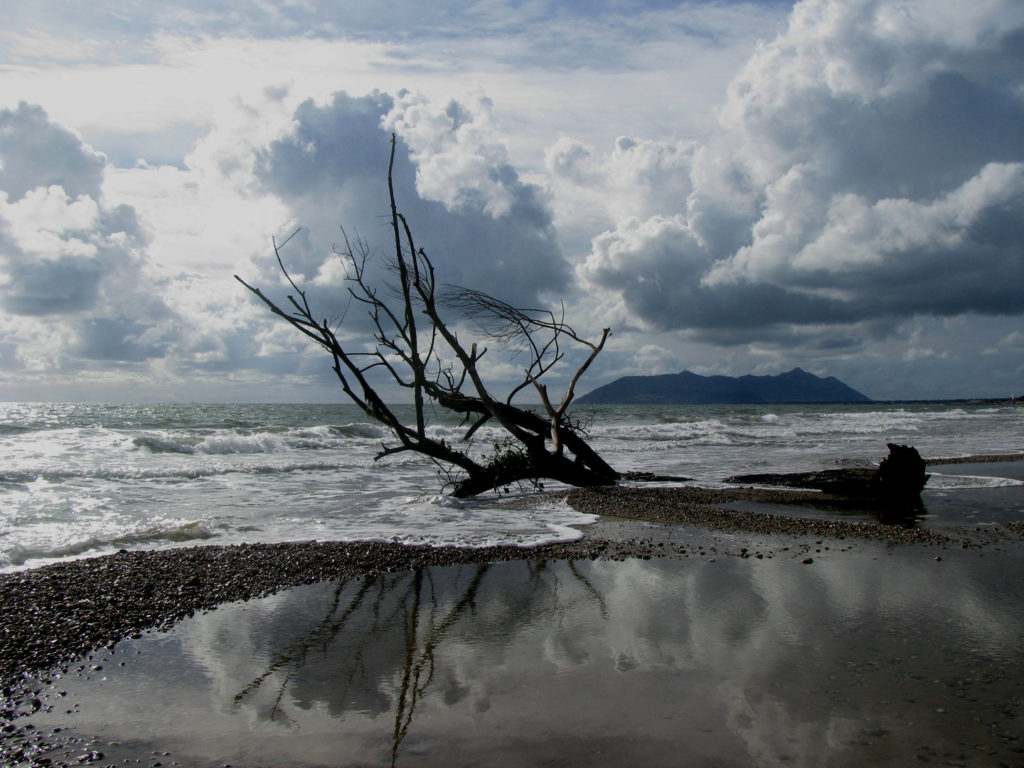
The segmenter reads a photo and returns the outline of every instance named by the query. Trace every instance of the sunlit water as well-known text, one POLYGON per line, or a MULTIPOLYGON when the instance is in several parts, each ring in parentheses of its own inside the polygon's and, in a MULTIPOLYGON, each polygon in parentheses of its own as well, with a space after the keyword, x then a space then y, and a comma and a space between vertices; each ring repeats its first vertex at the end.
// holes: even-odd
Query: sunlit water
MULTIPOLYGON (((375 463, 374 456, 389 436, 353 407, 334 405, 136 405, 0 404, 0 570, 129 548, 153 548, 185 544, 323 539, 376 539, 471 546, 504 543, 528 545, 575 538, 592 518, 559 505, 528 511, 496 510, 495 495, 463 503, 443 496, 435 466, 405 453, 375 463)), ((578 412, 590 425, 591 444, 618 469, 687 476, 702 484, 716 484, 729 475, 742 472, 803 470, 875 464, 886 454, 886 442, 912 443, 927 457, 1024 452, 1024 408, 980 406, 865 406, 765 406, 587 407, 578 412)), ((956 479, 934 476, 929 488, 984 486, 1017 481, 1002 479, 956 479)), ((461 434, 456 422, 439 414, 433 432, 455 442, 461 434)), ((473 450, 487 450, 502 434, 482 429, 473 450)))
POLYGON ((185 766, 487 765, 902 766, 923 763, 981 766, 1018 763, 1023 728, 1019 682, 1024 674, 1024 586, 1020 553, 945 552, 938 562, 931 551, 863 544, 853 550, 818 553, 812 566, 785 549, 763 560, 737 558, 574 562, 529 561, 432 569, 305 586, 182 621, 173 631, 123 643, 45 687, 42 710, 29 719, 38 733, 73 739, 71 753, 185 766))

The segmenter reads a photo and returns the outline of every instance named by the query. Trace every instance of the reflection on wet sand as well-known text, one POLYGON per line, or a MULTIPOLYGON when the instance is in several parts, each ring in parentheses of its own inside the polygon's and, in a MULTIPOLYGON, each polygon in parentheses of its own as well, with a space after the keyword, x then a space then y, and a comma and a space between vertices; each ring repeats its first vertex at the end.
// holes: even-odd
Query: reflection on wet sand
POLYGON ((232 604, 182 623, 171 632, 120 645, 99 680, 59 682, 70 695, 55 711, 36 715, 38 728, 60 726, 102 738, 107 756, 167 751, 181 765, 533 765, 537 763, 643 765, 901 765, 923 761, 972 765, 1018 764, 1024 705, 1018 687, 1024 655, 1024 593, 1020 551, 977 553, 866 545, 841 553, 824 545, 810 566, 796 558, 752 559, 555 562, 533 561, 428 569, 297 588, 260 601, 232 604))
POLYGON ((434 651, 439 641, 466 611, 473 611, 477 591, 490 566, 485 564, 464 568, 472 574, 453 605, 440 606, 433 570, 417 569, 410 574, 367 577, 350 590, 347 582, 336 583, 325 617, 308 631, 274 654, 264 670, 233 697, 236 709, 255 699, 266 682, 270 688, 269 705, 256 708, 261 718, 291 726, 297 725, 281 705, 292 686, 302 691, 295 703, 309 707, 317 700, 323 701, 334 715, 341 716, 348 709, 380 715, 392 711, 394 721, 390 763, 395 766, 400 746, 410 727, 418 700, 435 679, 434 651), (346 662, 326 674, 331 683, 316 694, 310 690, 305 669, 312 664, 310 654, 322 649, 339 648, 346 662), (394 679, 395 675, 383 672, 400 659, 399 684, 393 700, 378 684, 385 679, 394 679), (399 638, 404 647, 395 655, 399 638))

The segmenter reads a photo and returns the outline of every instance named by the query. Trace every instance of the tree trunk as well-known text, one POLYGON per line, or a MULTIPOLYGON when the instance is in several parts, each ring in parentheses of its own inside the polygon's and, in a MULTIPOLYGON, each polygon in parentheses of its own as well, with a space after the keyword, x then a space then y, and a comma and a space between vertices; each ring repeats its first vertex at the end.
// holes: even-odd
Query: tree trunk
POLYGON ((520 482, 549 479, 576 487, 589 487, 614 485, 618 475, 609 475, 596 472, 578 461, 573 461, 563 456, 555 456, 545 451, 538 455, 522 454, 516 455, 522 460, 498 461, 484 466, 481 471, 473 473, 455 483, 452 493, 455 497, 465 498, 520 482))

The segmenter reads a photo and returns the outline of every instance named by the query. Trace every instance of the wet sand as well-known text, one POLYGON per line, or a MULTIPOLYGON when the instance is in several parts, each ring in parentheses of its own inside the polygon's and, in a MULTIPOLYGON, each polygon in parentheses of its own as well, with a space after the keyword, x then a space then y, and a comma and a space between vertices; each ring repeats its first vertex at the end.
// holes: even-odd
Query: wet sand
MULTIPOLYGON (((820 493, 749 488, 721 489, 646 487, 613 487, 560 492, 577 511, 602 515, 605 522, 585 527, 582 540, 530 548, 509 547, 414 547, 387 543, 319 542, 189 547, 158 551, 123 551, 115 555, 71 561, 0 576, 0 627, 0 680, 9 681, 29 671, 70 664, 90 651, 146 629, 168 627, 179 619, 228 601, 244 600, 305 583, 421 567, 524 559, 581 559, 695 555, 702 551, 700 531, 719 531, 771 537, 765 549, 789 545, 809 549, 808 539, 867 540, 896 544, 978 547, 1019 541, 1024 515, 1003 527, 980 530, 961 526, 947 529, 910 528, 874 522, 780 514, 779 510, 797 512, 859 509, 863 504, 820 493), (608 521, 633 521, 694 527, 699 532, 684 544, 650 527, 627 525, 628 536, 608 521), (729 509, 735 503, 748 503, 747 509, 729 509)), ((528 497, 512 503, 532 503, 528 497)))
MULTIPOLYGON (((1019 569, 1024 513, 997 526, 904 527, 841 518, 851 511, 849 501, 813 493, 745 488, 713 490, 692 488, 620 487, 562 492, 574 508, 603 515, 578 542, 525 549, 510 547, 472 549, 413 547, 375 543, 312 542, 275 545, 210 546, 150 552, 126 552, 0 576, 0 674, 4 684, 0 723, 3 734, 0 756, 10 763, 49 758, 48 737, 24 728, 24 718, 43 706, 40 697, 54 675, 70 671, 85 675, 91 668, 90 655, 153 630, 167 630, 185 618, 230 602, 259 598, 308 583, 365 578, 420 569, 515 561, 647 560, 653 558, 698 558, 703 562, 729 557, 770 560, 779 556, 806 567, 823 558, 835 558, 855 547, 904 547, 913 560, 940 563, 956 551, 959 557, 1007 556, 1014 569, 1019 569)), ((979 465, 978 456, 958 463, 979 465)))

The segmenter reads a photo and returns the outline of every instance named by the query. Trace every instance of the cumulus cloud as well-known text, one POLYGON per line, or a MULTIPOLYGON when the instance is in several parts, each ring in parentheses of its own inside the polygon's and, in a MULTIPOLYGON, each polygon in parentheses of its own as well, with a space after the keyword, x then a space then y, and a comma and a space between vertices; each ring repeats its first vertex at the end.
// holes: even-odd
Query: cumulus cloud
POLYGON ((626 312, 651 328, 683 328, 721 344, 788 335, 797 341, 800 328, 896 322, 906 317, 968 313, 1015 314, 1024 312, 1024 56, 1020 43, 1024 31, 1024 6, 1008 0, 937 7, 933 3, 880 0, 804 0, 793 9, 788 30, 760 47, 731 85, 719 113, 720 134, 693 153, 690 191, 685 207, 640 221, 621 220, 597 239, 579 274, 594 287, 620 294, 626 312))
POLYGON ((691 175, 693 156, 698 144, 694 142, 669 142, 623 136, 617 137, 610 153, 604 153, 577 140, 563 136, 545 151, 545 165, 556 200, 556 221, 561 237, 569 240, 613 227, 617 222, 633 218, 644 219, 655 216, 669 216, 685 207, 685 202, 692 190, 691 175))
MULTIPOLYGON (((709 265, 707 253, 699 234, 681 214, 671 217, 654 217, 645 221, 631 219, 595 239, 592 252, 579 271, 586 280, 622 295, 622 316, 637 319, 646 330, 701 329, 708 331, 707 337, 720 343, 737 331, 742 332, 744 340, 750 340, 748 330, 769 318, 772 323, 812 323, 827 310, 827 299, 806 295, 793 294, 778 286, 765 284, 735 283, 714 290, 701 283, 709 265)), ((843 319, 854 320, 848 313, 843 319)))
POLYGON ((105 157, 82 145, 81 140, 68 130, 51 122, 41 107, 20 102, 15 110, 0 110, 0 151, 2 158, 0 165, 0 189, 7 193, 8 202, 16 202, 33 189, 58 185, 72 198, 83 195, 98 199, 103 176, 105 157))
MULTIPOLYGON (((55 372, 130 370, 163 386, 191 380, 200 389, 209 376, 234 371, 257 383, 303 378, 316 387, 330 379, 330 369, 292 331, 254 304, 230 276, 234 271, 272 291, 283 287, 270 246, 255 241, 276 232, 279 239, 302 227, 283 253, 295 278, 309 286, 313 304, 332 318, 345 313, 345 270, 334 249, 344 240, 338 226, 383 258, 392 246, 386 178, 392 130, 398 134, 394 176, 397 198, 421 246, 432 255, 441 281, 480 288, 520 305, 533 306, 570 289, 571 271, 558 246, 546 192, 522 180, 509 161, 486 97, 437 103, 404 92, 396 96, 376 92, 360 98, 338 93, 325 103, 306 101, 283 121, 278 106, 253 106, 244 125, 219 123, 187 156, 185 168, 115 169, 71 131, 51 121, 42 109, 25 105, 0 113, 0 181, 0 302, 7 316, 0 320, 0 368, 55 372), (258 237, 227 238, 220 226, 203 225, 203 200, 212 193, 233 226, 253 228, 254 211, 260 216, 258 237), (153 258, 150 237, 134 207, 119 201, 137 199, 163 224, 160 264, 153 258), (182 210, 159 204, 169 188, 192 194, 182 210), (151 195, 132 195, 132 183, 144 184, 151 195), (18 164, 27 151, 46 161, 18 164), (180 220, 182 212, 192 211, 191 221, 180 220), (117 191, 111 203, 106 194, 108 187, 117 191), (184 254, 167 250, 185 244, 184 254), (269 120, 255 121, 267 109, 269 120)), ((361 333, 356 317, 350 332, 361 333)))
POLYGON ((148 239, 131 206, 104 206, 101 191, 105 160, 68 130, 51 122, 41 108, 21 103, 17 109, 0 111, 0 262, 3 268, 0 301, 9 318, 3 327, 4 341, 25 364, 74 368, 83 361, 138 360, 161 354, 164 340, 161 330, 174 315, 160 296, 161 290, 149 272, 145 250, 148 239))
POLYGON ((449 209, 464 210, 480 209, 496 218, 508 215, 525 190, 509 161, 505 146, 498 138, 492 115, 493 101, 479 94, 468 107, 453 99, 440 108, 424 96, 403 93, 385 119, 386 127, 397 132, 410 150, 410 157, 416 165, 417 192, 424 198, 444 203, 449 209))
POLYGON ((570 269, 557 244, 549 206, 540 187, 523 182, 506 160, 504 149, 490 121, 486 99, 467 105, 452 101, 439 108, 418 97, 377 93, 358 98, 337 92, 328 104, 304 103, 295 112, 292 130, 260 151, 256 174, 266 189, 289 205, 294 224, 304 227, 285 255, 298 277, 335 290, 334 295, 322 290, 317 301, 343 306, 344 295, 337 280, 337 270, 324 264, 337 258, 331 247, 343 240, 338 227, 343 226, 351 239, 362 238, 374 252, 385 257, 391 248, 387 178, 391 130, 399 134, 393 175, 397 200, 420 246, 426 250, 437 268, 439 281, 478 288, 520 306, 534 306, 542 293, 557 294, 569 288, 570 269))

